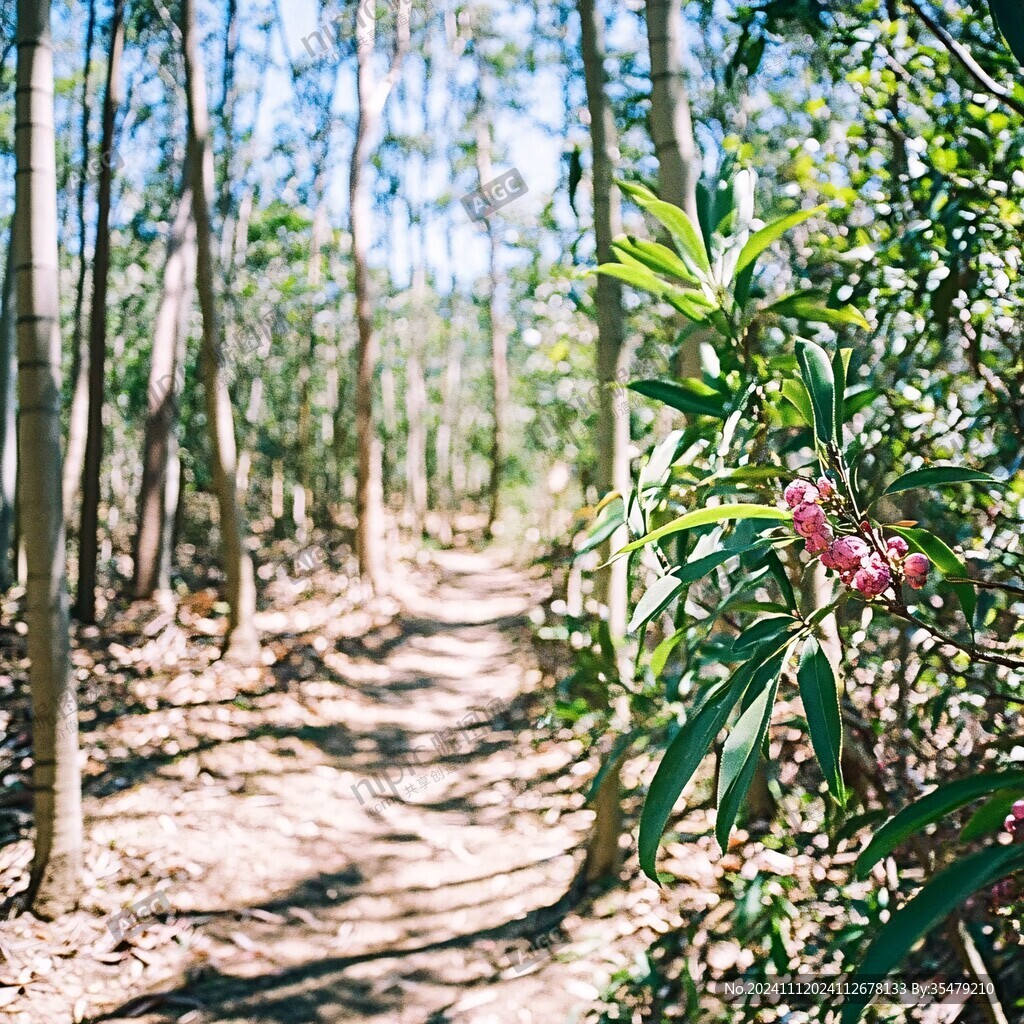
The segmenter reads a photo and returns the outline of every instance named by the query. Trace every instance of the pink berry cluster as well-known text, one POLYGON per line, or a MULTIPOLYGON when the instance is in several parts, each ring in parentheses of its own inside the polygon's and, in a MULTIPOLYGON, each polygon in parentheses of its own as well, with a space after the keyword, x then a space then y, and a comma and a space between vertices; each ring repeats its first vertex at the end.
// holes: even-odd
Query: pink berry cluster
POLYGON ((1024 799, 1016 801, 1012 806, 1011 813, 1004 819, 1004 828, 1014 839, 1018 843, 1024 842, 1024 799))
POLYGON ((849 518, 845 502, 830 479, 823 475, 815 484, 798 478, 785 487, 784 499, 793 512, 794 529, 806 540, 806 548, 810 554, 820 556, 822 564, 838 573, 843 583, 868 598, 877 597, 902 579, 915 590, 925 585, 930 567, 929 559, 921 553, 908 553, 908 544, 900 537, 887 538, 883 550, 880 538, 872 533, 870 524, 850 519, 857 533, 836 536, 827 512, 838 518, 849 518))

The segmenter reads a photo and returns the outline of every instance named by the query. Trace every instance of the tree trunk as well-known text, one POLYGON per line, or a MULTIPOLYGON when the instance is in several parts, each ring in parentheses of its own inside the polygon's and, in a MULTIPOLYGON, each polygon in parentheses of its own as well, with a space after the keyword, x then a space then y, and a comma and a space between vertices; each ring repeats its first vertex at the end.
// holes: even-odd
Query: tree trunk
POLYGON ((359 5, 356 16, 357 93, 358 115, 349 178, 349 200, 354 294, 358 335, 355 413, 358 454, 356 499, 357 528, 356 543, 360 576, 374 594, 385 593, 382 458, 380 440, 373 416, 374 379, 379 356, 379 342, 374 329, 368 262, 372 228, 372 213, 368 171, 381 113, 395 82, 408 45, 411 0, 399 0, 394 51, 388 74, 379 82, 375 82, 373 64, 376 23, 375 7, 371 4, 359 5))
POLYGON ((85 204, 90 149, 89 138, 90 121, 89 82, 96 17, 94 0, 89 0, 81 104, 81 129, 80 142, 82 157, 82 166, 77 188, 76 206, 79 241, 79 262, 74 311, 74 331, 72 345, 72 400, 69 418, 67 453, 62 486, 65 512, 70 521, 75 496, 81 482, 84 465, 88 409, 88 353, 83 325, 84 298, 88 264, 86 253, 86 227, 85 204))
POLYGON ((143 455, 143 474, 138 505, 138 528, 135 545, 133 592, 136 598, 149 598, 158 590, 170 589, 170 568, 173 554, 170 542, 180 484, 180 467, 177 436, 180 398, 184 377, 184 352, 196 262, 196 240, 192 209, 191 171, 186 158, 183 166, 180 197, 168 239, 162 294, 154 328, 148 391, 148 406, 143 455))
POLYGON ((646 14, 652 86, 650 120, 651 132, 659 165, 659 197, 683 209, 699 231, 696 201, 696 187, 700 172, 699 155, 694 138, 689 101, 683 78, 682 55, 682 0, 646 0, 646 14))
POLYGON ((76 906, 82 885, 82 824, 77 719, 70 660, 65 538, 61 486, 61 360, 59 322, 56 180, 52 49, 49 0, 17 0, 17 44, 15 226, 19 378, 20 508, 28 569, 25 618, 27 624, 33 718, 33 781, 36 840, 28 896, 38 915, 52 918, 76 906))
POLYGON ((110 27, 110 45, 102 122, 99 189, 96 236, 92 278, 93 288, 90 319, 88 428, 82 486, 82 504, 79 543, 78 585, 75 615, 81 622, 94 623, 96 618, 96 598, 99 514, 103 449, 103 413, 105 374, 107 283, 110 258, 109 217, 110 213, 115 117, 121 99, 119 86, 123 33, 124 1, 115 0, 110 27))
MULTIPOLYGON (((491 354, 491 373, 493 418, 490 459, 491 471, 489 482, 489 506, 487 532, 491 536, 500 511, 500 494, 506 455, 507 410, 509 401, 509 385, 507 361, 507 337, 499 306, 498 296, 500 285, 498 261, 501 246, 491 221, 486 220, 489 258, 485 314, 491 354)), ((479 180, 481 187, 493 179, 491 127, 484 108, 482 76, 484 72, 481 67, 478 87, 477 164, 479 180)))
MULTIPOLYGON (((426 464, 427 438, 426 433, 427 397, 423 365, 421 326, 413 321, 407 329, 406 337, 399 336, 406 354, 406 398, 407 420, 406 473, 406 507, 414 536, 423 537, 428 500, 428 488, 426 464)), ((416 308, 422 312, 423 287, 419 283, 423 278, 423 271, 420 267, 416 272, 417 285, 413 291, 420 299, 416 308)))
MULTIPOLYGON (((618 152, 614 115, 605 92, 603 21, 592 0, 577 0, 581 22, 581 41, 592 141, 594 226, 598 264, 612 261, 611 241, 621 230, 620 197, 614 182, 614 170, 618 152)), ((596 285, 598 328, 597 376, 599 388, 598 449, 598 485, 601 492, 617 491, 626 499, 630 486, 628 454, 629 434, 629 415, 617 415, 614 388, 626 367, 620 282, 601 274, 596 285)), ((595 800, 596 820, 588 849, 585 871, 588 882, 616 876, 620 861, 619 835, 621 830, 619 770, 617 765, 608 772, 595 800)), ((625 633, 627 605, 627 559, 619 559, 601 573, 612 637, 621 638, 625 633)), ((606 554, 622 546, 626 540, 624 527, 614 533, 605 548, 606 554)))
POLYGON ((17 403, 16 398, 17 378, 14 285, 15 268, 14 257, 14 229, 12 223, 5 259, 5 270, 0 292, 0 592, 5 592, 14 584, 15 572, 13 547, 17 474, 17 403))
POLYGON ((203 323, 201 363, 214 478, 219 508, 222 557, 230 610, 225 654, 233 660, 248 664, 256 660, 260 651, 254 620, 256 601, 255 579, 251 557, 245 546, 245 526, 238 499, 236 476, 236 445, 232 405, 222 370, 221 330, 215 289, 211 213, 214 179, 205 76, 196 37, 194 0, 182 0, 181 30, 184 58, 188 115, 188 160, 192 177, 193 209, 197 246, 196 283, 203 323))
MULTIPOLYGON (((618 190, 614 183, 615 164, 618 156, 617 136, 613 112, 606 95, 606 78, 604 70, 603 22, 593 0, 578 0, 582 29, 582 45, 588 106, 590 114, 593 161, 594 232, 596 237, 596 259, 599 264, 614 261, 610 242, 621 230, 621 204, 618 190)), ((617 415, 614 387, 621 382, 626 363, 621 286, 616 279, 599 274, 596 287, 596 299, 599 335, 597 357, 599 408, 597 445, 598 455, 598 487, 603 494, 614 490, 625 496, 630 486, 628 455, 629 433, 628 415, 617 415)), ((604 598, 607 605, 612 635, 617 638, 624 635, 626 622, 626 559, 620 559, 604 572, 604 598)), ((614 535, 607 550, 614 550, 626 543, 624 528, 614 535)))
MULTIPOLYGON (((682 62, 682 0, 646 0, 646 14, 652 87, 651 96, 650 127, 659 166, 659 198, 685 210, 699 235, 700 231, 696 201, 696 187, 700 172, 700 159, 694 137, 689 101, 684 80, 682 62)), ((679 371, 682 376, 700 376, 700 335, 692 335, 682 347, 679 357, 679 371)))

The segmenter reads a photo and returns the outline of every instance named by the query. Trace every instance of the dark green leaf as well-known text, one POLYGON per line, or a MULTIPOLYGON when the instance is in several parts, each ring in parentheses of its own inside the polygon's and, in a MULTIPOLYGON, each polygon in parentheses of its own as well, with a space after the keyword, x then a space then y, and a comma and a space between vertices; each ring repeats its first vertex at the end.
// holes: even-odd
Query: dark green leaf
POLYGON ((657 882, 656 855, 662 834, 676 801, 702 760, 750 681, 753 671, 749 662, 734 673, 729 679, 714 686, 701 706, 687 721, 668 747, 651 783, 642 811, 638 839, 639 860, 644 873, 657 882))
POLYGON ((856 868, 859 877, 864 878, 872 867, 913 834, 981 796, 1015 786, 1024 786, 1024 769, 979 774, 952 783, 941 785, 901 810, 879 829, 857 859, 856 868))
POLYGON ((694 378, 687 378, 678 382, 661 380, 642 380, 629 383, 629 388, 637 393, 663 403, 682 412, 724 418, 729 414, 725 397, 717 390, 694 378))
POLYGON ((798 684, 808 724, 812 746, 831 793, 840 804, 845 803, 845 790, 841 770, 842 729, 837 684, 831 664, 815 638, 811 638, 805 643, 798 667, 798 684))
POLYGON ((798 339, 796 346, 796 351, 803 381, 811 400, 816 438, 822 443, 827 445, 836 439, 835 426, 835 384, 832 368, 826 352, 814 342, 798 339))
POLYGON ((909 472, 894 480, 882 494, 893 494, 919 487, 929 487, 966 482, 975 482, 998 483, 992 475, 974 470, 952 466, 936 466, 909 472))
MULTIPOLYGON (((919 939, 941 922, 973 893, 990 886, 1000 879, 1024 868, 1024 848, 1015 845, 991 847, 960 859, 936 875, 883 925, 849 980, 849 987, 855 990, 862 979, 872 983, 896 968, 919 939)), ((843 1005, 841 1013, 842 1024, 854 1024, 861 1016, 870 997, 851 996, 843 1005)))
POLYGON ((993 19, 1011 51, 1020 65, 1024 68, 1024 10, 1019 0, 989 0, 989 6, 993 19))
POLYGON ((612 248, 621 259, 626 257, 639 263, 658 274, 663 274, 690 283, 696 284, 697 280, 690 272, 685 264, 673 250, 659 243, 630 237, 613 240, 612 248))
POLYGON ((1013 805, 1023 795, 1019 787, 996 793, 993 797, 984 803, 972 816, 961 831, 960 838, 962 842, 970 842, 991 834, 1002 828, 1003 824, 1013 805))
POLYGON ((760 753, 761 746, 769 726, 778 686, 778 678, 785 656, 780 654, 766 662, 756 673, 750 687, 750 691, 757 694, 740 717, 723 746, 718 784, 716 835, 721 851, 726 852, 730 834, 740 807, 749 789, 760 753))

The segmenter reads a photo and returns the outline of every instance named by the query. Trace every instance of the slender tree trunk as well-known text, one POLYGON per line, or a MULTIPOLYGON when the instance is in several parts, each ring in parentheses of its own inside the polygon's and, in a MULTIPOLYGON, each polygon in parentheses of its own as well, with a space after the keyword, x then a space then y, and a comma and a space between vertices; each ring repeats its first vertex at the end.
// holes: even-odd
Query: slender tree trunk
POLYGON ((194 0, 182 0, 181 25, 188 113, 188 160, 192 176, 193 208, 197 245, 196 283, 203 323, 201 362, 215 486, 218 499, 222 553, 230 611, 225 653, 233 660, 248 663, 258 658, 259 648, 254 619, 256 603, 255 577, 251 557, 245 545, 245 527, 236 489, 237 455, 231 399, 222 371, 221 328, 216 297, 211 212, 214 178, 206 83, 196 35, 194 0))
MULTIPOLYGON (((422 328, 413 323, 399 339, 406 356, 406 400, 407 420, 406 469, 406 507, 414 536, 421 537, 424 533, 428 499, 428 488, 426 466, 426 431, 427 397, 423 366, 422 328)), ((424 275, 423 268, 418 268, 415 273, 416 283, 413 290, 420 301, 415 304, 421 311, 424 288, 421 283, 424 275)))
POLYGON ((652 85, 650 122, 652 135, 659 164, 659 194, 662 199, 683 209, 697 227, 696 187, 700 172, 698 152, 694 137, 689 100, 684 82, 682 60, 682 0, 646 0, 646 14, 652 85))
MULTIPOLYGON (((652 86, 650 120, 651 134, 659 164, 659 196, 684 210, 699 234, 700 230, 696 201, 696 187, 700 172, 700 159, 693 132, 691 113, 682 67, 682 0, 646 0, 646 14, 652 86)), ((700 376, 700 337, 694 334, 682 347, 679 357, 679 371, 682 376, 700 376)))
MULTIPOLYGON (((593 0, 577 0, 581 21, 581 41, 592 142, 594 226, 598 263, 612 262, 611 241, 621 230, 620 197, 613 178, 618 149, 614 115, 605 91, 603 20, 593 0)), ((628 456, 629 416, 617 414, 613 387, 619 383, 626 362, 621 287, 617 280, 600 274, 596 288, 598 327, 597 375, 599 388, 598 447, 598 484, 601 492, 617 491, 626 498, 630 485, 628 456)), ((619 773, 617 768, 608 772, 595 800, 596 820, 588 851, 585 872, 589 882, 616 875, 621 859, 619 839, 622 829, 619 773)), ((627 603, 627 559, 619 559, 603 571, 603 588, 612 636, 617 639, 625 634, 627 603)), ((613 533, 606 553, 625 544, 625 529, 613 533)))
POLYGON ((15 330, 14 247, 14 228, 12 223, 5 259, 5 270, 0 292, 0 592, 5 592, 13 585, 15 574, 13 543, 14 537, 17 470, 17 398, 17 359, 15 330))
POLYGON ((192 209, 191 169, 186 158, 183 166, 180 198, 169 235, 161 298, 154 329, 148 392, 148 406, 143 455, 143 474, 138 505, 138 530, 136 534, 133 589, 135 598, 149 598, 156 590, 169 590, 172 553, 169 545, 180 482, 180 467, 177 436, 180 398, 184 374, 184 350, 196 263, 196 240, 192 209))
POLYGON ((373 65, 376 19, 374 4, 359 4, 356 16, 357 94, 358 114, 349 181, 349 196, 353 278, 358 336, 355 414, 358 455, 356 503, 357 523, 356 544, 360 575, 373 593, 385 593, 383 484, 382 452, 373 414, 374 379, 379 358, 379 340, 374 329, 368 258, 372 229, 372 213, 369 176, 370 161, 382 111, 395 82, 408 45, 410 0, 399 0, 394 51, 388 73, 379 83, 375 81, 373 65))
POLYGON ((82 824, 77 719, 70 660, 65 538, 61 486, 61 361, 59 320, 56 179, 52 47, 49 0, 17 0, 17 35, 15 257, 19 375, 19 463, 22 468, 19 497, 28 566, 26 608, 33 718, 33 781, 36 840, 28 896, 37 913, 45 917, 57 916, 76 906, 82 885, 82 824))
MULTIPOLYGON (((507 336, 499 305, 500 274, 499 267, 500 242, 492 224, 488 219, 486 226, 488 241, 488 279, 485 314, 491 354, 491 372, 493 419, 490 460, 489 501, 487 532, 491 535, 500 511, 500 496, 506 453, 507 410, 509 402, 509 384, 507 360, 507 336)), ((484 185, 493 179, 491 127, 485 111, 482 77, 484 73, 481 67, 477 99, 478 113, 477 136, 477 167, 480 184, 484 185)))
POLYGON ((103 113, 96 240, 93 268, 93 290, 90 319, 88 428, 82 486, 82 511, 79 538, 78 588, 75 615, 81 622, 94 623, 96 616, 96 598, 99 515, 103 450, 103 411, 105 383, 107 282, 110 257, 109 217, 110 213, 115 117, 121 99, 119 85, 121 56, 123 44, 124 0, 115 0, 110 27, 110 45, 103 113))
POLYGON ((70 411, 67 450, 63 481, 63 493, 65 513, 70 519, 76 493, 81 483, 84 466, 88 410, 88 353, 86 337, 83 327, 83 312, 88 263, 86 252, 87 240, 85 205, 90 149, 90 104, 89 81, 91 69, 91 58, 96 21, 95 0, 89 0, 81 102, 81 125, 80 144, 82 156, 82 165, 77 187, 76 205, 79 245, 79 260, 74 312, 74 331, 72 345, 72 401, 70 411))

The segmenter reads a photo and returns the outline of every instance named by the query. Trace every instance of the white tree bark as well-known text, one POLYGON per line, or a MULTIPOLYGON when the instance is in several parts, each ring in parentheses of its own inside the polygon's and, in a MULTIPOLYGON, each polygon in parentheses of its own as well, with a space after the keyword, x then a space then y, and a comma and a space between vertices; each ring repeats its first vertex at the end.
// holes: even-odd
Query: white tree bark
POLYGON ((82 885, 82 827, 77 712, 70 661, 65 534, 62 502, 61 367, 59 320, 56 179, 54 128, 54 88, 49 0, 18 0, 16 121, 15 248, 19 390, 19 460, 22 471, 19 494, 27 563, 26 613, 33 717, 33 777, 36 842, 28 895, 37 914, 51 918, 76 906, 82 885))

